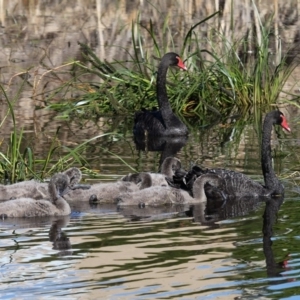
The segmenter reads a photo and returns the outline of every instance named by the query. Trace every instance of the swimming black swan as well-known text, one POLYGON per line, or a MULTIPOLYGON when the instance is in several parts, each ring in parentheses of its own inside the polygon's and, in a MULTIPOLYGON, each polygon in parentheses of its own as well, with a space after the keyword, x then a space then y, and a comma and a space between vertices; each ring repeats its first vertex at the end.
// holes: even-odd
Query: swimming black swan
POLYGON ((164 55, 158 67, 157 78, 157 98, 158 102, 159 110, 154 110, 150 111, 146 110, 140 111, 135 113, 134 122, 134 127, 133 131, 135 135, 139 135, 168 136, 183 136, 188 134, 188 129, 173 112, 170 104, 168 99, 166 87, 166 77, 169 66, 177 66, 182 69, 186 70, 186 67, 181 59, 178 54, 171 52, 164 55))
POLYGON ((71 210, 69 205, 62 196, 68 191, 69 187, 69 178, 66 174, 60 173, 56 173, 51 179, 48 185, 50 200, 36 200, 32 198, 20 198, 12 200, 5 201, 0 203, 0 218, 15 217, 31 217, 54 216, 65 216, 70 214, 71 210))
MULTIPOLYGON (((205 183, 208 183, 214 186, 215 185, 221 188, 223 183, 223 179, 216 174, 204 174, 196 179, 193 186, 193 197, 186 191, 168 186, 155 186, 134 192, 130 193, 124 193, 119 195, 114 201, 119 205, 117 206, 137 205, 141 207, 148 206, 157 206, 175 204, 189 204, 193 203, 195 204, 208 201, 204 190, 205 183)), ((226 200, 224 197, 224 201, 226 200)))
MULTIPOLYGON (((279 125, 289 132, 291 131, 286 119, 282 112, 275 110, 266 114, 263 125, 261 151, 261 165, 265 184, 264 186, 241 173, 229 170, 219 168, 211 169, 203 169, 195 165, 190 171, 185 173, 180 170, 174 177, 173 181, 174 185, 179 186, 188 190, 191 191, 195 179, 203 174, 211 173, 215 173, 224 179, 226 184, 225 189, 223 192, 229 196, 238 197, 248 197, 246 196, 255 197, 280 195, 284 193, 284 188, 277 177, 272 166, 271 147, 270 143, 271 139, 271 134, 273 125, 279 125)), ((207 186, 205 190, 207 194, 216 189, 209 189, 207 186)))

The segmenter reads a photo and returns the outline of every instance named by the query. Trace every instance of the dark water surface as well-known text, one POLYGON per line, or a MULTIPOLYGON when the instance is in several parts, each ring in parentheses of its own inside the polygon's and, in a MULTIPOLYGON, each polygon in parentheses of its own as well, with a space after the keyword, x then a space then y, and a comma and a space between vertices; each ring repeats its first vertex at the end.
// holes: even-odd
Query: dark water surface
MULTIPOLYGON (((203 206, 142 209, 130 207, 118 211, 114 205, 97 205, 91 206, 87 203, 72 203, 72 213, 70 217, 2 220, 0 227, 0 289, 1 299, 57 299, 63 297, 67 299, 257 299, 298 299, 300 294, 299 211, 299 194, 295 189, 294 179, 287 178, 287 170, 291 170, 297 162, 298 142, 292 135, 281 134, 274 139, 275 155, 274 164, 276 171, 282 175, 286 190, 285 198, 278 212, 282 199, 275 199, 269 203, 230 203, 217 214, 205 218, 203 206), (272 235, 273 244, 269 241, 272 235)), ((185 145, 176 154, 187 168, 193 162, 207 166, 222 166, 245 172, 255 179, 262 180, 257 138, 260 128, 250 124, 242 127, 218 124, 210 129, 193 131, 185 145)), ((87 151, 94 168, 100 170, 104 179, 114 180, 131 171, 120 159, 112 154, 116 154, 137 170, 157 171, 161 157, 175 151, 179 142, 165 141, 163 152, 138 151, 131 135, 130 122, 120 121, 116 131, 121 137, 102 137, 87 151)), ((76 138, 68 131, 64 130, 64 143, 76 138)), ((83 138, 79 129, 74 131, 78 140, 83 138)), ((292 130, 297 131, 297 124, 292 124, 292 130)), ((111 132, 114 128, 107 126, 107 132, 111 132)))

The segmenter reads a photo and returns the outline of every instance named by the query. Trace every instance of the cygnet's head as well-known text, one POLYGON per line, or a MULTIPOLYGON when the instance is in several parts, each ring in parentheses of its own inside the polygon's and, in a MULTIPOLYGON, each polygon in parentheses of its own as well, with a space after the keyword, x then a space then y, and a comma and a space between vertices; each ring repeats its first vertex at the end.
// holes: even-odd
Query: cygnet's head
POLYGON ((170 178, 175 174, 175 172, 181 168, 181 163, 179 159, 174 157, 167 157, 163 162, 160 169, 161 169, 161 173, 165 175, 170 178))
POLYGON ((70 181, 69 177, 66 174, 62 173, 55 173, 50 180, 48 187, 49 193, 51 197, 52 200, 55 200, 64 195, 68 192, 68 189, 70 181))
POLYGON ((77 167, 73 167, 68 169, 63 173, 66 174, 69 178, 70 184, 70 187, 72 187, 80 182, 82 178, 82 174, 80 170, 81 169, 75 168, 77 167))

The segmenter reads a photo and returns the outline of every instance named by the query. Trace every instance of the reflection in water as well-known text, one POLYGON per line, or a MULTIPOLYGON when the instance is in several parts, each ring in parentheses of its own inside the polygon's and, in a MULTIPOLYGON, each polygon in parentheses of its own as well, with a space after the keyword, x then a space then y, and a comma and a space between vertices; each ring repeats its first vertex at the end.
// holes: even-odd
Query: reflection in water
POLYGON ((206 208, 206 214, 215 217, 216 221, 221 220, 248 215, 252 211, 256 210, 266 198, 262 198, 264 197, 259 198, 255 197, 243 197, 239 198, 228 198, 225 204, 222 202, 208 201, 206 208))
POLYGON ((137 150, 146 151, 154 151, 161 152, 160 161, 159 160, 159 164, 160 166, 165 159, 166 158, 175 156, 181 149, 181 148, 185 146, 188 140, 188 136, 172 137, 145 137, 137 135, 135 137, 134 135, 134 140, 136 147, 137 150))
POLYGON ((147 221, 145 222, 170 219, 170 218, 186 216, 186 212, 189 210, 189 206, 178 205, 174 205, 157 207, 150 207, 148 206, 144 207, 140 207, 136 205, 126 206, 118 207, 118 212, 122 214, 123 216, 131 221, 147 221))
POLYGON ((49 231, 49 240, 54 243, 53 244, 53 249, 58 250, 59 250, 59 255, 62 256, 71 255, 72 253, 71 248, 72 248, 70 240, 62 230, 63 227, 66 227, 70 219, 65 217, 61 217, 56 220, 53 221, 49 231))
POLYGON ((42 228, 53 224, 57 221, 61 223, 61 227, 66 227, 70 219, 70 216, 46 216, 44 217, 40 217, 18 218, 10 218, 0 219, 0 228, 7 229, 13 229, 13 231, 21 229, 42 228))
POLYGON ((273 235, 273 227, 277 218, 277 214, 282 203, 283 203, 284 197, 276 197, 269 199, 266 203, 265 209, 263 217, 263 230, 262 228, 263 236, 263 247, 264 253, 266 260, 267 274, 269 277, 273 277, 282 276, 280 273, 285 266, 286 262, 284 261, 280 263, 276 263, 273 252, 272 247, 273 243, 271 239, 273 235))
MULTIPOLYGON (((1 297, 5 299, 28 297, 32 294, 49 299, 53 299, 65 296, 76 299, 79 294, 82 298, 99 299, 99 295, 105 299, 159 299, 166 298, 225 299, 253 299, 254 295, 267 297, 266 290, 270 285, 269 279, 265 278, 265 267, 261 243, 262 211, 254 212, 250 216, 242 215, 243 205, 238 203, 215 209, 215 220, 218 213, 219 221, 210 223, 206 219, 206 206, 176 206, 153 208, 124 207, 117 212, 115 205, 92 205, 88 203, 77 202, 71 203, 72 213, 70 223, 68 218, 48 219, 47 223, 43 218, 32 218, 16 220, 4 220, 16 223, 1 223, 0 254, 2 282, 0 287, 1 297), (230 217, 228 222, 222 221, 226 214, 222 209, 236 211, 235 217, 230 217), (23 226, 33 226, 28 230, 14 228, 23 226), (38 227, 38 220, 44 227, 38 227), (11 227, 15 232, 9 233, 11 227), (50 246, 49 239, 54 244, 50 246)), ((264 216, 264 250, 269 276, 277 276, 279 269, 275 262, 271 247, 272 228, 276 219, 276 213, 283 199, 272 199, 266 205, 264 216)), ((271 280, 272 287, 277 287, 278 281, 271 280)), ((227 212, 227 217, 233 215, 227 212)))
POLYGON ((224 220, 245 216, 254 211, 258 209, 262 204, 263 199, 259 199, 254 197, 247 197, 242 198, 232 198, 228 200, 224 203, 223 201, 215 201, 215 199, 208 199, 207 203, 200 203, 195 205, 191 205, 185 215, 192 217, 194 222, 203 225, 215 228, 219 226, 217 222, 224 220))
MULTIPOLYGON (((25 238, 26 234, 30 234, 37 228, 43 228, 48 226, 51 224, 49 232, 49 239, 53 244, 53 249, 60 250, 59 255, 62 256, 71 254, 71 252, 65 250, 71 249, 71 245, 68 238, 64 234, 61 230, 62 228, 67 226, 70 220, 70 216, 60 216, 58 217, 48 216, 45 217, 40 217, 18 218, 8 218, 0 220, 0 224, 1 228, 6 230, 7 232, 12 230, 11 236, 12 234, 13 245, 11 245, 11 250, 9 256, 9 261, 4 257, 5 263, 0 265, 3 267, 4 265, 14 263, 14 261, 18 259, 20 250, 22 252, 22 248, 19 241, 21 237, 21 240, 25 238), (23 233, 20 237, 21 231, 23 233)), ((0 240, 0 247, 6 247, 7 245, 1 243, 1 238, 0 240)), ((29 259, 34 257, 36 254, 32 254, 29 259)))

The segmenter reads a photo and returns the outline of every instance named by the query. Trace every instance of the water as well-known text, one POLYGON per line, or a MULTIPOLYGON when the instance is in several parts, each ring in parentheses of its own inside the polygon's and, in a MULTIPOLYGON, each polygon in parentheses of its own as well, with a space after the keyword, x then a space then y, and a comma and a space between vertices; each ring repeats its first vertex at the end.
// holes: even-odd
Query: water
MULTIPOLYGON (((267 276, 266 262, 263 250, 262 229, 262 216, 265 204, 261 205, 258 210, 245 216, 216 222, 209 225, 201 225, 194 216, 188 216, 179 209, 175 212, 165 209, 161 212, 161 219, 153 220, 132 218, 129 211, 117 212, 115 207, 96 207, 73 211, 71 217, 62 217, 39 225, 36 220, 26 220, 26 226, 15 219, 8 224, 2 223, 1 236, 1 299, 26 299, 34 296, 39 299, 56 299, 63 296, 69 299, 171 299, 255 299, 283 299, 294 294, 299 283, 298 278, 299 253, 292 246, 298 239, 293 228, 297 227, 298 221, 293 213, 297 200, 289 199, 284 203, 275 226, 275 235, 273 244, 270 248, 274 259, 279 265, 271 275, 267 276), (285 261, 285 268, 279 263, 285 261)), ((144 217, 147 212, 140 212, 144 217)), ((153 217, 153 212, 148 212, 153 217)))
MULTIPOLYGON (((299 236, 298 205, 300 196, 291 178, 285 178, 284 182, 286 187, 286 195, 278 214, 276 203, 280 206, 281 198, 268 205, 268 222, 264 222, 263 217, 267 203, 230 203, 217 215, 203 216, 203 206, 184 207, 146 208, 129 207, 118 210, 115 205, 90 205, 86 203, 72 203, 72 213, 70 217, 3 220, 0 227, 0 253, 1 299, 26 299, 34 297, 38 299, 56 299, 62 297, 69 299, 245 299, 292 299, 296 295, 300 295, 299 280, 299 236), (272 235, 273 245, 269 244, 272 235)), ((261 181, 257 136, 259 129, 250 123, 242 130, 236 126, 224 128, 219 125, 205 131, 194 129, 186 144, 175 154, 187 168, 192 161, 205 165, 225 166, 244 172, 261 181)), ((125 127, 124 138, 113 140, 106 138, 100 139, 101 148, 97 143, 93 148, 92 157, 97 153, 98 157, 91 160, 103 176, 103 180, 114 180, 131 171, 113 153, 117 154, 138 170, 157 171, 160 159, 164 152, 141 151, 137 150, 131 134, 131 127, 125 127)), ((276 171, 283 174, 295 165, 298 146, 292 135, 283 135, 274 141, 276 157, 274 163, 276 171)), ((292 129, 297 133, 297 125, 293 124, 292 129)), ((166 149, 175 149, 173 144, 166 149)))

